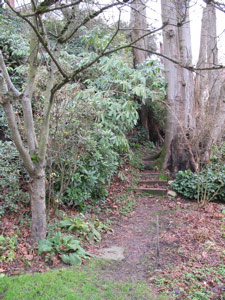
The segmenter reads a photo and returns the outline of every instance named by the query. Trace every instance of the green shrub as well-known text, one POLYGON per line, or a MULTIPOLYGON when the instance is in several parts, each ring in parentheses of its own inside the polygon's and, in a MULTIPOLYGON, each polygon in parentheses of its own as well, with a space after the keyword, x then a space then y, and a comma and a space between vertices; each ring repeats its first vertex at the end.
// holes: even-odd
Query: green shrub
MULTIPOLYGON (((156 94, 153 90, 157 86, 163 88, 164 84, 162 79, 157 61, 149 61, 138 70, 134 70, 132 65, 123 60, 124 52, 109 56, 101 58, 98 63, 84 73, 80 83, 69 85, 57 94, 57 106, 53 112, 56 118, 51 124, 52 148, 49 152, 48 168, 48 199, 52 204, 56 200, 60 205, 71 206, 76 206, 82 211, 86 207, 85 203, 87 199, 95 202, 104 199, 107 194, 106 188, 118 168, 121 155, 130 151, 129 144, 125 134, 137 124, 138 116, 137 110, 139 106, 135 98, 137 96, 144 101, 149 97, 155 100, 156 94), (58 117, 60 114, 60 123, 58 117)), ((97 54, 93 52, 85 52, 76 57, 73 62, 81 65, 97 54)), ((97 36, 93 41, 96 47, 101 47, 101 43, 105 43, 105 39, 97 41, 97 36)), ((140 160, 135 163, 142 169, 142 164, 140 160)), ((64 54, 62 60, 68 57, 64 54)))
POLYGON ((198 191, 199 193, 199 200, 202 200, 205 196, 209 202, 209 200, 221 201, 225 202, 225 166, 210 165, 208 168, 202 170, 199 175, 188 170, 184 171, 180 171, 174 181, 171 185, 172 188, 180 194, 187 198, 192 199, 198 199, 198 191))
POLYGON ((7 67, 9 73, 13 82, 17 88, 21 89, 26 73, 26 59, 28 58, 29 48, 29 44, 24 37, 27 34, 29 34, 24 25, 23 21, 17 18, 12 14, 11 14, 9 10, 0 10, 0 48, 3 54, 7 67))
POLYGON ((20 183, 20 178, 26 176, 26 174, 21 161, 18 153, 13 143, 9 141, 4 142, 0 141, 0 155, 3 159, 0 160, 0 184, 1 188, 0 201, 1 202, 0 215, 4 214, 5 211, 17 211, 18 203, 27 203, 29 200, 29 195, 21 190, 20 183))

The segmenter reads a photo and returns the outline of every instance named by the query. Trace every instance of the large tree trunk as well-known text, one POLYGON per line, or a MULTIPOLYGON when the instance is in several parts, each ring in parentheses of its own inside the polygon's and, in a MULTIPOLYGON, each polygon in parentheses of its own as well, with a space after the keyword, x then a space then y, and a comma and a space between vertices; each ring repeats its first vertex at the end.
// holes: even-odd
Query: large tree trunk
MULTIPOLYGON (((209 158, 212 144, 216 142, 221 138, 225 120, 225 105, 223 101, 224 97, 225 76, 224 71, 212 70, 202 70, 197 73, 194 84, 192 73, 186 69, 180 67, 165 59, 165 73, 168 84, 168 88, 167 92, 168 100, 167 126, 165 143, 166 147, 166 153, 164 163, 164 167, 169 169, 172 173, 189 168, 199 170, 199 161, 206 162, 209 158)), ((188 5, 188 1, 182 0, 177 1, 169 0, 162 0, 162 21, 170 24, 163 30, 164 52, 165 55, 176 60, 184 65, 191 65, 191 47, 189 19, 188 5)), ((218 56, 216 30, 216 22, 215 9, 212 4, 207 4, 203 11, 200 50, 197 68, 212 68, 218 65, 218 56)))
MULTIPOLYGON (((198 72, 195 81, 195 98, 197 110, 197 134, 200 136, 199 143, 200 148, 199 153, 199 157, 202 162, 208 162, 212 145, 220 140, 224 127, 225 116, 224 111, 224 92, 225 76, 224 71, 214 70, 203 70, 198 72)), ((203 11, 201 31, 201 36, 199 57, 197 65, 200 68, 212 68, 218 66, 217 32, 216 34, 216 14, 214 5, 207 4, 203 11)))
MULTIPOLYGON (((137 39, 145 34, 147 29, 146 10, 146 8, 145 1, 139 0, 134 0, 131 5, 131 7, 130 28, 132 29, 131 34, 132 41, 136 40, 137 39)), ((139 113, 142 127, 146 129, 147 139, 149 139, 149 123, 148 108, 146 104, 141 103, 140 114, 139 113)), ((135 69, 147 59, 147 52, 139 49, 133 48, 133 63, 135 69)), ((135 45, 136 46, 143 49, 147 49, 147 38, 143 38, 136 42, 135 45)))
MULTIPOLYGON (((194 164, 188 143, 188 137, 192 129, 195 125, 193 118, 194 105, 193 98, 194 93, 193 86, 193 76, 191 72, 174 63, 165 59, 164 62, 166 82, 168 82, 167 95, 167 118, 165 144, 166 148, 166 154, 164 160, 164 167, 169 169, 172 173, 176 173, 187 168, 194 168, 194 164)), ((163 31, 163 54, 178 61, 184 60, 187 64, 191 63, 192 58, 191 51, 190 30, 188 8, 186 7, 187 1, 181 0, 177 1, 169 0, 161 0, 162 17, 162 21, 169 24, 163 31)))
MULTIPOLYGON (((195 81, 195 98, 197 107, 197 111, 198 127, 203 123, 205 127, 206 118, 215 115, 217 107, 218 95, 219 89, 216 83, 218 75, 218 70, 202 70, 197 73, 195 81)), ((218 64, 218 55, 216 35, 216 20, 215 9, 213 5, 208 4, 203 10, 201 29, 200 49, 199 54, 197 65, 198 68, 212 68, 218 64)))
POLYGON ((46 181, 45 174, 44 170, 45 169, 41 170, 37 176, 33 176, 30 183, 31 201, 32 223, 32 239, 36 242, 41 239, 44 239, 46 235, 46 213, 45 192, 45 179, 46 181))
MULTIPOLYGON (((131 30, 132 28, 131 35, 132 41, 136 40, 137 39, 145 34, 147 29, 146 12, 146 8, 145 1, 139 0, 134 0, 131 5, 131 11, 130 24, 131 30)), ((146 60, 147 56, 147 52, 145 51, 133 48, 133 54, 134 68, 141 64, 146 60)), ((143 49, 147 49, 147 38, 143 38, 136 42, 135 45, 136 46, 143 49)))

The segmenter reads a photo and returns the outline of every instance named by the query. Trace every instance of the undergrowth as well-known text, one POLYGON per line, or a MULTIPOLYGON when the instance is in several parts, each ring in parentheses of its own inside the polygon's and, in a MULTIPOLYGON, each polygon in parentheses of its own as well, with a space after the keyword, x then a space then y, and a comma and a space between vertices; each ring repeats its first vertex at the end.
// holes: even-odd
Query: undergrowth
POLYGON ((199 200, 200 202, 205 198, 207 202, 214 200, 215 201, 220 201, 225 202, 225 166, 212 165, 207 168, 202 170, 199 175, 189 170, 184 171, 180 171, 177 176, 173 183, 171 184, 171 188, 178 192, 180 194, 187 198, 192 199, 199 200))

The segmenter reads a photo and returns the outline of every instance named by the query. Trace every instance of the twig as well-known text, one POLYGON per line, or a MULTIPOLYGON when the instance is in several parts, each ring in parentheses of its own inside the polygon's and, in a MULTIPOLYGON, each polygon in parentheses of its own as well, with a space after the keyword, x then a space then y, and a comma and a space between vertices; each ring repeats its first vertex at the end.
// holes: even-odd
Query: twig
POLYGON ((157 243, 157 248, 156 252, 157 258, 157 265, 160 266, 159 259, 160 255, 159 246, 159 218, 157 214, 156 219, 156 229, 157 243))

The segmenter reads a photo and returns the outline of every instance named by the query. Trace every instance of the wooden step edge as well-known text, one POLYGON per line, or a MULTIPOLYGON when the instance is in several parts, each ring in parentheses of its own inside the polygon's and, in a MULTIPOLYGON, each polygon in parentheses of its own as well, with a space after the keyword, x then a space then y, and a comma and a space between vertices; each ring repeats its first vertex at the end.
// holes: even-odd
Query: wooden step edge
POLYGON ((147 193, 153 195, 167 195, 167 189, 163 189, 151 188, 137 188, 134 190, 138 193, 147 193))
POLYGON ((141 175, 146 175, 144 174, 150 175, 154 175, 152 176, 156 175, 160 176, 161 175, 167 175, 168 177, 169 173, 170 172, 164 171, 160 171, 162 172, 157 171, 153 171, 145 170, 141 172, 141 175))
POLYGON ((168 177, 168 180, 163 179, 159 178, 164 175, 160 174, 154 175, 150 174, 146 174, 148 175, 141 175, 141 180, 149 180, 147 181, 154 180, 159 180, 163 181, 168 182, 169 178, 167 175, 168 174, 163 174, 168 177))
POLYGON ((160 174, 158 175, 165 174, 169 174, 169 171, 163 170, 161 171, 143 171, 142 174, 146 174, 144 173, 149 174, 160 174))
POLYGON ((145 160, 147 161, 143 160, 142 161, 143 165, 154 165, 154 161, 149 161, 145 160))
POLYGON ((154 179, 150 180, 152 179, 144 180, 142 179, 137 183, 142 184, 152 184, 167 185, 168 183, 168 181, 166 180, 156 180, 154 179))

